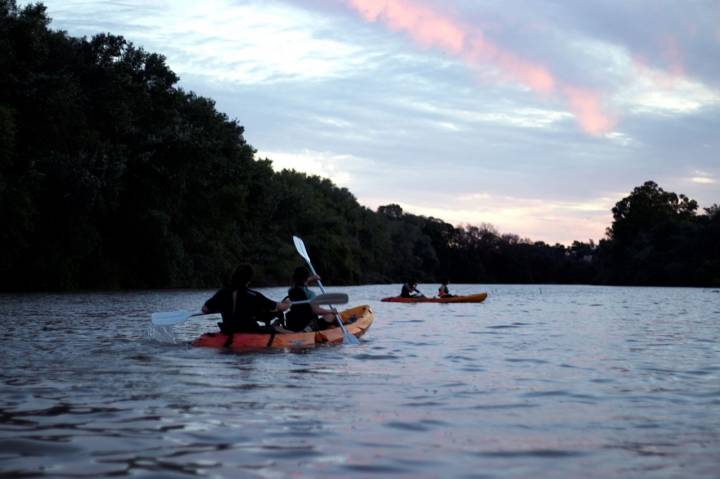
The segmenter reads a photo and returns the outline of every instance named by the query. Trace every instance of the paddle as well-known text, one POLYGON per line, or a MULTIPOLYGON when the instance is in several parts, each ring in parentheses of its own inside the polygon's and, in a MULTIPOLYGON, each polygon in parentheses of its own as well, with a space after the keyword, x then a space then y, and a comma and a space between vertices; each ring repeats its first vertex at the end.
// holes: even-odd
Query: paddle
MULTIPOLYGON (((297 251, 307 264, 312 274, 317 276, 306 249, 303 241, 298 236, 293 236, 293 241, 297 251)), ((343 342, 349 344, 359 344, 359 340, 354 336, 348 332, 344 325, 340 316, 335 308, 331 306, 331 308, 343 333, 343 342)), ((318 280, 317 283, 323 293, 325 293, 325 290, 320 280, 318 280)))
MULTIPOLYGON (((162 312, 153 313, 151 317, 152 324, 159 326, 169 326, 181 323, 193 317, 216 313, 194 313, 183 310, 178 311, 162 312)), ((291 305, 307 304, 307 303, 320 305, 345 304, 349 301, 348 295, 344 293, 325 293, 308 300, 292 302, 291 305)))

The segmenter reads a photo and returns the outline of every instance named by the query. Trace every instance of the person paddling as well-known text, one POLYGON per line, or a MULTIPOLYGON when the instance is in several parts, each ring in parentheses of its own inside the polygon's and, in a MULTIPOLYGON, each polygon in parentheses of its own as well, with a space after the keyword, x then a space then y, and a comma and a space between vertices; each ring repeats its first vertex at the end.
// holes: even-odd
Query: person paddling
MULTIPOLYGON (((326 328, 335 324, 336 319, 333 311, 323 308, 318 305, 310 304, 302 304, 300 305, 293 305, 285 317, 285 327, 289 330, 294 332, 305 331, 314 331, 326 328)), ((292 286, 288 291, 288 297, 293 302, 309 300, 315 297, 315 293, 308 286, 321 278, 316 275, 311 275, 309 270, 304 266, 299 266, 294 271, 292 277, 292 286)))
POLYGON ((441 285, 438 290, 438 297, 452 297, 455 296, 451 294, 448 287, 449 279, 445 278, 444 277, 441 281, 441 285))
POLYGON ((271 320, 290 308, 290 301, 277 302, 268 298, 261 293, 249 288, 249 284, 254 274, 254 270, 250 264, 241 264, 235 270, 229 287, 224 287, 219 290, 209 299, 205 303, 202 308, 203 314, 218 313, 222 314, 222 322, 218 323, 221 333, 229 335, 242 332, 247 333, 257 333, 276 332, 275 328, 269 324, 271 320), (266 323, 266 326, 259 326, 258 321, 266 323))
POLYGON ((400 297, 406 298, 415 297, 425 297, 417 288, 417 282, 413 279, 402 285, 400 297))

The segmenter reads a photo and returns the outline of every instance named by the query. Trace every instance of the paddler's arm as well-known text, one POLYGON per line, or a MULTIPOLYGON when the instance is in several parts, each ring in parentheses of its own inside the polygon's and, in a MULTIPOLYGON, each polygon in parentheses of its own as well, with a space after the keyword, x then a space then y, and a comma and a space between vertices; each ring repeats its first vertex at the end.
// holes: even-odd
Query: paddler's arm
POLYGON ((334 312, 316 305, 311 305, 312 310, 314 314, 321 315, 329 314, 334 315, 334 312))
POLYGON ((221 290, 216 292, 212 297, 205 302, 201 309, 202 313, 205 314, 218 313, 222 311, 220 307, 221 303, 221 290))
POLYGON ((220 313, 223 311, 219 308, 214 307, 209 303, 211 302, 207 302, 202 306, 201 310, 203 314, 213 314, 220 313))
POLYGON ((291 302, 289 298, 287 298, 281 302, 276 303, 276 308, 272 311, 275 312, 284 312, 288 310, 291 306, 291 302))

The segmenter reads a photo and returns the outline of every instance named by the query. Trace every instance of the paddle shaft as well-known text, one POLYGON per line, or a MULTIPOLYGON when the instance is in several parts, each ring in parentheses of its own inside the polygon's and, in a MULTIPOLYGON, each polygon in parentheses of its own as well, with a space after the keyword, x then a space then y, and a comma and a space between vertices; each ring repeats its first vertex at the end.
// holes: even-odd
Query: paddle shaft
MULTIPOLYGON (((299 237, 295 236, 293 237, 296 248, 301 256, 306 262, 312 274, 317 277, 318 276, 311 262, 303 241, 299 237), (298 244, 302 245, 302 251, 298 244)), ((331 306, 331 310, 334 314, 339 326, 343 333, 344 342, 351 344, 359 344, 358 340, 355 336, 351 335, 345 327, 343 322, 335 307, 331 306)), ((317 283, 322 292, 325 293, 325 289, 320 279, 317 279, 317 283)))
MULTIPOLYGON (((347 342, 357 343, 357 339, 349 333, 345 327, 343 322, 338 312, 334 306, 330 305, 330 309, 334 314, 338 323, 342 330, 345 339, 354 338, 347 342)), ((319 277, 316 281, 319 287, 324 294, 326 291, 319 277)), ((309 268, 314 276, 318 276, 313 267, 311 263, 308 261, 309 268)))

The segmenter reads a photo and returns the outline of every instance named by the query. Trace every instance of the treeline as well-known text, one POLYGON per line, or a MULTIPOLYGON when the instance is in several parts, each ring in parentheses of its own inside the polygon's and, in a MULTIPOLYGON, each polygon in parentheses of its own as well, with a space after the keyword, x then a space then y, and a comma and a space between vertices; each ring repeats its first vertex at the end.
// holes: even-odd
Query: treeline
POLYGON ((607 238, 601 241, 596 253, 597 272, 592 281, 606 284, 714 286, 720 285, 720 207, 716 204, 704 210, 705 214, 697 214, 697 202, 683 195, 665 191, 652 181, 648 181, 617 203, 613 209, 613 223, 607 230, 607 238))
POLYGON ((294 233, 304 238, 316 267, 328 284, 384 283, 408 280, 435 281, 445 275, 453 282, 564 283, 720 285, 720 215, 716 205, 700 216, 695 201, 666 192, 651 182, 637 188, 613 208, 614 222, 600 244, 575 242, 571 247, 545 244, 498 233, 491 225, 455 227, 438 219, 408 214, 395 204, 372 211, 360 205, 348 190, 337 187, 328 180, 292 171, 273 172, 270 160, 256 160, 254 150, 244 139, 242 126, 216 110, 213 101, 177 87, 178 78, 167 66, 163 56, 142 50, 116 35, 99 35, 87 40, 49 29, 45 8, 38 4, 18 9, 14 0, 0 0, 0 287, 2 291, 190 287, 216 287, 238 262, 249 261, 257 267, 257 284, 286 284, 299 259, 290 240, 294 233))

